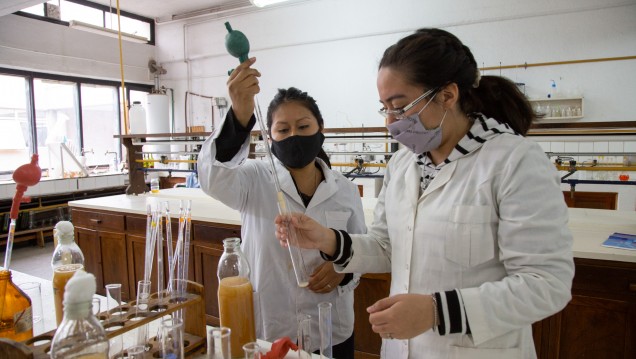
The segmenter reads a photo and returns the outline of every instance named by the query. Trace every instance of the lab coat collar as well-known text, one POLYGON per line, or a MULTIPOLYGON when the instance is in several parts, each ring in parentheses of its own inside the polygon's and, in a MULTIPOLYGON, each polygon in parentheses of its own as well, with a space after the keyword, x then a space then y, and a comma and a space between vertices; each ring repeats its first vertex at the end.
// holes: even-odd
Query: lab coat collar
MULTIPOLYGON (((451 178, 454 172, 457 165, 457 161, 453 161, 445 165, 441 168, 439 172, 431 182, 422 195, 422 199, 423 198, 439 188, 445 185, 451 178)), ((418 189, 419 192, 419 186, 418 189)))
MULTIPOLYGON (((339 190, 336 182, 336 178, 331 170, 320 158, 316 158, 316 160, 319 164, 325 178, 324 183, 318 186, 318 188, 307 207, 307 209, 320 204, 332 196, 339 190)), ((287 198, 291 198, 301 206, 304 207, 303 202, 299 194, 289 171, 280 160, 275 157, 274 158, 275 165, 282 191, 287 195, 287 198)))

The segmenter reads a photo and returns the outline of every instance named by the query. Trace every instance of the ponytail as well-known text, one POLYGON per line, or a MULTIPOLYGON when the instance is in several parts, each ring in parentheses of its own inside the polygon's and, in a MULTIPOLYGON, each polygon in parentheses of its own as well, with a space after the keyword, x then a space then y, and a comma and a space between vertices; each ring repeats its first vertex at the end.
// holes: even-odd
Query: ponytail
POLYGON ((522 135, 526 135, 532 123, 537 117, 526 97, 513 82, 506 78, 499 76, 482 76, 477 88, 468 88, 460 94, 460 106, 463 111, 468 114, 477 113, 483 113, 486 117, 493 118, 499 122, 508 124, 514 131, 522 135))

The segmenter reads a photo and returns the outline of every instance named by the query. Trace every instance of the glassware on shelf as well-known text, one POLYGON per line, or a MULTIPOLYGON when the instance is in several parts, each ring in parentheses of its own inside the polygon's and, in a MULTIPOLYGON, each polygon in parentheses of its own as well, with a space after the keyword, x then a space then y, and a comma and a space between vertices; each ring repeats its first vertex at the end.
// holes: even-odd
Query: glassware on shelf
POLYGON ((243 344, 256 341, 253 299, 253 288, 249 279, 250 269, 246 259, 240 248, 240 238, 228 238, 223 240, 224 252, 220 258, 217 271, 219 282, 218 294, 220 321, 221 326, 230 328, 232 333, 231 340, 231 352, 236 353, 241 353, 243 344))
POLYGON ((74 227, 72 223, 68 221, 60 221, 56 224, 54 232, 57 239, 57 244, 52 257, 51 264, 53 271, 53 286, 56 322, 59 327, 63 317, 63 303, 65 288, 68 281, 77 271, 84 268, 84 257, 81 250, 74 240, 74 227))

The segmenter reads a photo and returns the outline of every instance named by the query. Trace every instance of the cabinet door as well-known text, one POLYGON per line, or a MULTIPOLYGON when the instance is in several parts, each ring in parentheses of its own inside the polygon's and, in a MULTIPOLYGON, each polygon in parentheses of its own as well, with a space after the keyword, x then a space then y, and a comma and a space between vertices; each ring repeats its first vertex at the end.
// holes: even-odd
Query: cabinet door
POLYGON ((102 267, 102 254, 100 240, 97 231, 78 227, 75 227, 75 239, 84 256, 84 266, 86 271, 93 274, 96 279, 96 292, 101 295, 105 295, 104 281, 102 267))
POLYGON ((389 296, 391 278, 389 274, 366 274, 362 276, 359 284, 354 293, 354 312, 355 316, 354 329, 354 342, 356 354, 356 358, 379 358, 382 340, 378 334, 372 331, 369 321, 369 314, 366 309, 378 300, 389 296))
POLYGON ((564 310, 554 318, 558 335, 554 336, 552 345, 558 348, 554 351, 559 359, 576 358, 589 358, 620 359, 635 358, 634 341, 636 333, 635 306, 625 301, 575 295, 564 310))
POLYGON ((131 300, 129 286, 127 267, 126 243, 125 234, 100 231, 98 233, 100 241, 102 258, 107 259, 102 266, 104 285, 108 284, 119 283, 122 285, 122 290, 121 297, 123 301, 127 301, 131 300))
POLYGON ((204 295, 206 300, 205 306, 206 322, 209 325, 216 326, 220 325, 218 305, 218 280, 216 274, 219 260, 224 251, 220 248, 211 246, 204 246, 195 244, 193 248, 194 254, 195 281, 203 285, 205 293, 204 295))

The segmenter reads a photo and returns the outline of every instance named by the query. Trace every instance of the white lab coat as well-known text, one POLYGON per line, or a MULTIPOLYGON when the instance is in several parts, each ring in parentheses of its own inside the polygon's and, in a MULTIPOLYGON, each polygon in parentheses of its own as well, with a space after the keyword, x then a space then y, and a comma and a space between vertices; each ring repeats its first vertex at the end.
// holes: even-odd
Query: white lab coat
POLYGON ((569 302, 573 273, 572 238, 567 226, 568 217, 556 170, 536 143, 520 136, 504 134, 487 141, 481 148, 444 166, 420 197, 419 190, 421 171, 412 152, 402 148, 390 160, 374 214, 374 220, 366 235, 352 235, 353 258, 344 270, 364 273, 390 271, 392 275, 390 294, 413 293, 427 294, 460 288, 472 335, 453 334, 444 336, 428 331, 410 340, 383 340, 382 358, 536 358, 531 329, 531 324, 559 311, 569 302))
MULTIPOLYGON (((359 274, 354 275, 354 279, 346 285, 326 294, 317 294, 306 288, 298 288, 288 250, 281 247, 275 236, 274 218, 278 213, 276 190, 268 161, 247 159, 249 151, 249 139, 245 142, 237 155, 230 161, 222 163, 215 159, 216 151, 215 140, 219 131, 204 142, 198 158, 198 172, 200 184, 204 192, 232 208, 241 212, 241 246, 251 267, 250 277, 254 290, 254 301, 257 337, 264 340, 273 341, 287 335, 295 342, 297 334, 297 314, 303 313, 312 315, 312 343, 314 350, 318 350, 319 340, 317 303, 326 301, 332 303, 333 345, 338 344, 352 336, 354 319, 353 304, 353 291, 359 282, 359 274)), ((337 229, 345 229, 354 233, 366 233, 362 204, 357 187, 337 171, 332 171, 319 159, 325 179, 318 187, 309 205, 305 208, 288 171, 278 159, 274 158, 281 188, 291 211, 304 213, 326 226, 337 229)), ((307 265, 309 274, 324 261, 317 250, 303 250, 303 257, 307 265)))

